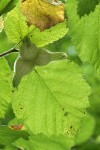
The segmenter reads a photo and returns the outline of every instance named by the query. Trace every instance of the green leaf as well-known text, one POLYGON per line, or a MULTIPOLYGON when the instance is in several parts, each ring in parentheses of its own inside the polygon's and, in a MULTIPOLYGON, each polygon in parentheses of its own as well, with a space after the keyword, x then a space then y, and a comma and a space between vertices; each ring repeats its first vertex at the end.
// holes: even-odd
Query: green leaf
POLYGON ((66 60, 62 60, 64 61, 59 61, 53 62, 43 67, 36 67, 35 70, 24 79, 19 86, 18 92, 17 89, 12 96, 12 103, 15 114, 18 118, 24 118, 27 127, 35 134, 44 133, 45 135, 64 134, 69 135, 69 137, 73 137, 76 133, 79 128, 81 118, 84 116, 85 110, 89 105, 88 98, 89 93, 90 95, 90 88, 83 78, 80 70, 78 66, 66 60))
POLYGON ((16 147, 10 144, 11 145, 7 145, 4 150, 16 150, 16 147))
POLYGON ((91 0, 93 1, 89 0, 86 0, 82 1, 84 0, 79 0, 78 7, 78 13, 81 17, 82 16, 86 14, 88 14, 92 11, 94 11, 95 7, 99 2, 99 0, 91 0))
POLYGON ((36 44, 38 47, 41 47, 53 42, 56 41, 64 36, 65 36, 65 35, 68 31, 68 29, 66 27, 66 22, 62 22, 64 23, 59 23, 53 27, 52 27, 49 29, 47 29, 41 32, 38 28, 34 28, 34 26, 31 26, 30 28, 30 32, 29 37, 32 43, 36 44), (32 30, 33 27, 33 32, 32 30))
POLYGON ((5 31, 10 41, 14 42, 12 43, 17 43, 22 39, 28 34, 28 27, 26 21, 25 23, 25 18, 21 13, 19 10, 19 5, 16 6, 18 7, 16 7, 11 11, 8 13, 6 18, 5 19, 5 31))
POLYGON ((95 136, 96 136, 100 135, 100 117, 99 119, 100 115, 99 116, 100 112, 100 108, 99 110, 100 103, 100 99, 99 101, 100 95, 100 79, 99 81, 96 79, 97 84, 94 86, 93 91, 93 92, 90 97, 90 102, 91 106, 89 110, 90 113, 94 116, 96 120, 96 124, 95 133, 94 132, 95 136))
POLYGON ((18 148, 30 150, 52 150, 50 149, 55 150, 70 150, 70 148, 73 144, 73 140, 71 139, 67 139, 67 137, 61 136, 57 137, 55 136, 51 137, 47 137, 42 135, 36 135, 38 136, 32 135, 34 136, 30 136, 29 139, 30 140, 25 140, 21 138, 14 142, 14 145, 18 147, 18 148))
POLYGON ((88 115, 85 116, 82 121, 79 132, 76 137, 75 139, 75 143, 78 144, 80 144, 86 142, 93 134, 95 127, 95 120, 92 116, 88 114, 88 115))
POLYGON ((13 142, 19 138, 22 138, 20 137, 27 139, 28 137, 28 133, 25 131, 15 131, 11 129, 7 126, 0 126, 0 145, 5 145, 6 146, 12 144, 12 142, 13 142))
POLYGON ((98 136, 97 137, 95 142, 98 144, 100 144, 100 135, 98 136))
POLYGON ((6 13, 10 11, 14 8, 15 8, 17 4, 19 1, 20 0, 12 0, 14 1, 11 0, 10 2, 2 12, 5 14, 6 13))
POLYGON ((100 6, 100 5, 97 5, 95 11, 90 13, 88 16, 86 15, 83 17, 79 18, 78 14, 77 13, 77 2, 74 0, 69 0, 67 5, 66 8, 69 20, 68 21, 69 30, 70 36, 80 57, 83 62, 88 62, 92 64, 99 74, 100 74, 100 19, 98 17, 100 14, 100 10, 99 12, 100 6))
POLYGON ((5 0, 5 3, 4 0, 0 0, 0 16, 2 11, 7 5, 8 5, 11 0, 5 0))
POLYGON ((99 150, 100 148, 100 144, 96 144, 95 142, 91 141, 92 142, 87 142, 87 143, 80 145, 82 146, 77 147, 77 150, 99 150))
POLYGON ((7 36, 6 36, 4 31, 3 30, 0 34, 0 53, 4 52, 10 49, 15 45, 13 44, 8 40, 7 36))
POLYGON ((11 87, 10 72, 10 70, 7 63, 5 59, 1 58, 0 59, 0 118, 4 118, 4 116, 8 108, 8 106, 10 102, 11 87))

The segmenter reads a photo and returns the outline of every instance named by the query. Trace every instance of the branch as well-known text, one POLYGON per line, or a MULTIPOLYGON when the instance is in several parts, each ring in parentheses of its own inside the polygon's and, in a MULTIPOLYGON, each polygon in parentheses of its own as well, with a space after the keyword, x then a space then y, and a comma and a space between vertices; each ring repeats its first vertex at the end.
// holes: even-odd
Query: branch
POLYGON ((0 53, 0 57, 3 57, 10 54, 10 53, 17 52, 18 53, 19 52, 18 49, 14 48, 11 49, 1 54, 0 53))
POLYGON ((15 48, 17 47, 15 46, 19 46, 17 45, 22 41, 19 41, 14 47, 7 51, 1 54, 0 53, 0 57, 3 57, 10 54, 11 53, 15 52, 19 52, 19 50, 15 48))

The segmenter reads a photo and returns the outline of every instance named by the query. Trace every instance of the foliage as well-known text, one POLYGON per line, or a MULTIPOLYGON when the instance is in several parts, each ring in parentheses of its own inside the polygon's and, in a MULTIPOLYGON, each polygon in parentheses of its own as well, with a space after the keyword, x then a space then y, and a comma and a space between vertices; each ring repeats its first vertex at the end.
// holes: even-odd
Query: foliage
POLYGON ((5 57, 0 59, 0 149, 11 150, 25 149, 28 150, 72 150, 70 149, 79 150, 85 150, 92 149, 99 150, 100 144, 100 100, 99 101, 100 93, 100 41, 100 10, 99 12, 100 7, 99 0, 68 0, 66 1, 62 0, 63 4, 61 2, 50 0, 12 0, 14 1, 6 0, 5 3, 1 0, 0 3, 0 18, 3 18, 2 23, 4 22, 4 28, 0 34, 0 57, 5 57), (64 17, 64 6, 65 8, 65 20, 64 17), (10 49, 10 52, 6 51, 10 49))
POLYGON ((26 120, 25 123, 28 127, 34 134, 38 134, 42 132, 46 135, 63 134, 68 134, 71 138, 75 134, 79 125, 80 120, 84 115, 85 108, 88 106, 88 102, 87 98, 88 94, 89 96, 90 90, 86 83, 82 78, 79 68, 74 64, 69 62, 65 61, 61 61, 52 63, 44 67, 36 67, 34 72, 33 73, 28 75, 21 83, 19 87, 19 92, 15 91, 12 98, 13 99, 12 103, 13 109, 15 113, 18 118, 23 118, 26 120), (27 102, 27 95, 29 94, 30 98, 27 102), (31 114, 36 114, 32 116, 31 114), (58 85, 56 88, 56 84, 58 85), (73 72, 70 71, 73 70, 73 72))
POLYGON ((49 29, 47 29, 42 32, 37 28, 33 25, 32 25, 29 27, 28 27, 26 22, 25 21, 25 17, 21 14, 20 10, 20 6, 18 4, 18 6, 9 13, 8 13, 6 18, 5 21, 5 30, 8 37, 13 43, 17 43, 27 35, 28 35, 32 42, 32 43, 36 44, 36 45, 41 47, 59 39, 63 37, 68 31, 68 28, 66 31, 66 22, 64 22, 60 23, 53 27, 49 29))
POLYGON ((100 74, 100 57, 98 57, 98 54, 100 50, 99 40, 100 42, 99 28, 100 20, 98 19, 99 13, 100 15, 99 8, 100 10, 100 5, 97 5, 93 13, 92 11, 89 15, 85 15, 84 17, 79 18, 78 14, 77 13, 77 1, 75 0, 69 1, 69 2, 67 6, 68 12, 67 10, 69 17, 70 15, 69 21, 69 25, 70 35, 73 42, 80 57, 83 62, 88 62, 92 64, 99 74, 100 74), (73 8, 73 12, 72 14, 72 10, 73 8), (95 52, 94 50, 95 48, 95 52))

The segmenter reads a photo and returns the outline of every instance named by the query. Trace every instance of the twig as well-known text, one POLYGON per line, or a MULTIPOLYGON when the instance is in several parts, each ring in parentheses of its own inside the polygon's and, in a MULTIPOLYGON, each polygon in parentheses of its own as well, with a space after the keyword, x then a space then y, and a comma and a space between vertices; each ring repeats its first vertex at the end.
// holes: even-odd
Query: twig
POLYGON ((21 41, 19 41, 16 45, 9 50, 0 54, 0 57, 3 57, 10 54, 11 53, 15 52, 19 52, 20 51, 16 48, 21 41))
POLYGON ((13 48, 9 50, 1 54, 0 53, 0 57, 3 57, 10 54, 11 53, 15 52, 19 52, 18 49, 13 48))

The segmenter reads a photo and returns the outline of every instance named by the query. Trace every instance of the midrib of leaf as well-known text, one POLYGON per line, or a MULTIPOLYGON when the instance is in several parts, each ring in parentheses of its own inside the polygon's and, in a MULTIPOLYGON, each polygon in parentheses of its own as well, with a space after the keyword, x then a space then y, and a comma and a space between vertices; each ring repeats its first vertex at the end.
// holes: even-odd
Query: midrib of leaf
POLYGON ((54 98, 55 100, 59 105, 61 109, 63 109, 59 102, 52 92, 51 90, 45 82, 36 69, 34 69, 40 80, 40 82, 44 84, 45 86, 49 91, 54 98))
MULTIPOLYGON (((34 70, 41 84, 42 86, 43 84, 43 88, 45 85, 46 89, 46 96, 45 94, 47 100, 48 90, 49 92, 52 96, 50 97, 53 97, 55 101, 56 104, 55 107, 56 110, 56 106, 58 102, 60 109, 61 107, 61 111, 63 109, 59 102, 52 92, 51 90, 45 82, 36 69, 34 69, 34 70)), ((47 111, 48 107, 47 109, 47 101, 46 103, 46 119, 47 121, 49 119, 47 113, 48 115, 47 111)), ((57 115, 55 110, 55 131, 57 134, 56 127, 56 117, 57 115)), ((37 91, 37 87, 36 85, 35 96, 35 100, 36 98, 36 92, 39 92, 37 91)), ((48 125, 46 120, 47 128, 47 131, 49 134, 48 129, 48 125)), ((34 109, 34 115, 35 113, 35 107, 34 109)), ((39 83, 39 82, 37 82, 37 86, 39 83)), ((35 116, 37 116, 36 114, 35 116)), ((37 79, 37 81, 38 81, 38 80, 37 79)), ((34 102, 35 104, 35 101, 34 102)), ((34 104, 34 106, 35 106, 35 105, 34 104)), ((63 129, 62 128, 62 130, 63 130, 63 129)))

